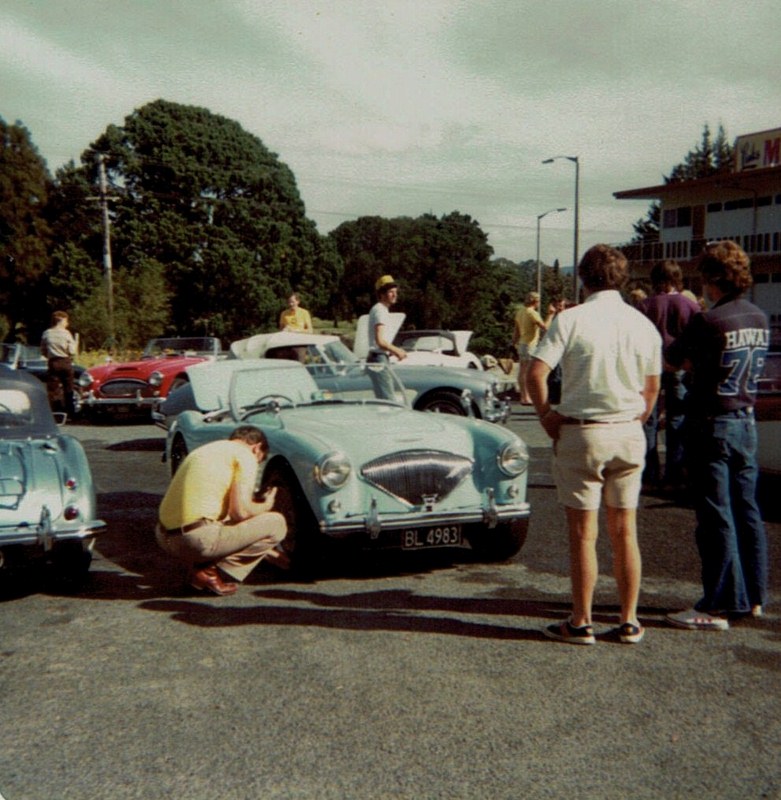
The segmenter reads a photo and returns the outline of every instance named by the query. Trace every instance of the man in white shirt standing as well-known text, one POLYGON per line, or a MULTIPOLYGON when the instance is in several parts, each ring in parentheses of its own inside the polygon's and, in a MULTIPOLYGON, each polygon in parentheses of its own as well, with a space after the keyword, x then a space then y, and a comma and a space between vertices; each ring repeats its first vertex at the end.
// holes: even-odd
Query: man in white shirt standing
POLYGON ((68 313, 62 311, 56 311, 52 314, 51 327, 44 332, 40 345, 42 356, 48 360, 47 386, 50 404, 54 409, 55 401, 61 386, 62 391, 64 408, 70 418, 74 415, 73 391, 74 387, 73 360, 77 348, 75 339, 68 329, 69 321, 68 313))
MULTIPOLYGON (((390 328, 390 309, 398 301, 398 285, 391 275, 383 275, 376 281, 375 286, 377 301, 370 311, 369 315, 368 332, 369 350, 367 360, 370 363, 389 364, 389 355, 395 355, 400 361, 407 357, 406 351, 392 343, 387 337, 386 331, 390 328)), ((372 378, 377 396, 387 399, 394 399, 394 388, 389 375, 383 369, 376 374, 370 373, 372 378)))
POLYGON ((596 547, 599 508, 604 498, 620 604, 620 624, 613 634, 623 643, 638 643, 645 633, 637 618, 642 563, 637 540, 636 513, 639 499, 646 446, 643 424, 653 408, 659 392, 661 368, 661 336, 644 315, 624 302, 619 292, 628 278, 627 260, 621 252, 607 245, 595 245, 585 254, 577 269, 587 295, 584 303, 558 314, 533 356, 528 375, 530 393, 543 427, 554 442, 554 474, 560 503, 565 506, 569 532, 573 612, 568 620, 548 626, 543 633, 550 638, 573 644, 594 644, 595 640, 591 617, 593 596, 598 574, 596 547), (548 398, 547 375, 560 363, 562 367, 561 403, 553 410, 548 398))

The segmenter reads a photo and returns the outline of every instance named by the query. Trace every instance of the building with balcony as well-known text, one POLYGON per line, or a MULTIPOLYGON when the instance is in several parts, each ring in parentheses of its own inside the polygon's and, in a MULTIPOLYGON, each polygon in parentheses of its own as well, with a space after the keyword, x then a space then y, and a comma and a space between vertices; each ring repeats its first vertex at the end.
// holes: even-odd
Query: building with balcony
POLYGON ((702 292, 701 280, 696 269, 696 259, 706 241, 731 239, 741 245, 751 258, 754 283, 750 298, 768 314, 772 328, 781 333, 781 128, 737 137, 735 144, 735 160, 733 171, 693 180, 615 192, 616 199, 646 199, 659 201, 661 206, 659 240, 654 242, 632 243, 620 246, 629 260, 634 283, 647 282, 650 269, 655 262, 666 259, 676 260, 683 269, 686 286, 699 296, 702 292))

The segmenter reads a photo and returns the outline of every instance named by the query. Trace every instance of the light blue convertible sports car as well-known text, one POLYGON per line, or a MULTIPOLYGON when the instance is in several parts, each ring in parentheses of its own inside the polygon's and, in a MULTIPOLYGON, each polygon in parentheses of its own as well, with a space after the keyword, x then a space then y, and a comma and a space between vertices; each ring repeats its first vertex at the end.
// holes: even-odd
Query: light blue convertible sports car
POLYGON ((91 473, 83 447, 74 437, 61 433, 50 410, 46 390, 37 378, 24 372, 0 367, 0 574, 13 572, 15 568, 35 563, 52 567, 55 577, 73 583, 84 578, 90 565, 95 537, 106 525, 96 517, 96 499, 91 473))
POLYGON ((448 415, 422 414, 410 408, 402 385, 384 364, 343 365, 331 391, 320 389, 306 367, 296 361, 261 359, 248 361, 232 360, 200 365, 194 388, 200 408, 219 409, 205 414, 191 410, 180 413, 167 434, 166 455, 173 473, 189 452, 210 441, 226 438, 239 423, 258 425, 268 437, 269 452, 259 474, 259 491, 277 486, 277 508, 286 516, 290 530, 283 544, 291 558, 303 560, 342 541, 370 549, 388 548, 411 551, 442 547, 471 548, 485 559, 504 560, 516 554, 525 542, 530 512, 526 496, 529 457, 525 443, 507 428, 478 420, 448 415))

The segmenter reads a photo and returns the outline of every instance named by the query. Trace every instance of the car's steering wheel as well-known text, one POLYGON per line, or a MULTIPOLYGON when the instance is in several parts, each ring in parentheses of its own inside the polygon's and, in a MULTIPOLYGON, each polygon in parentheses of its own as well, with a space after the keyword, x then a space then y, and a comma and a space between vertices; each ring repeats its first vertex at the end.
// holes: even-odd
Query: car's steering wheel
POLYGON ((285 395, 277 393, 270 393, 259 398, 243 410, 241 417, 241 421, 251 414, 271 404, 273 400, 280 400, 285 401, 291 405, 295 405, 293 399, 285 395))

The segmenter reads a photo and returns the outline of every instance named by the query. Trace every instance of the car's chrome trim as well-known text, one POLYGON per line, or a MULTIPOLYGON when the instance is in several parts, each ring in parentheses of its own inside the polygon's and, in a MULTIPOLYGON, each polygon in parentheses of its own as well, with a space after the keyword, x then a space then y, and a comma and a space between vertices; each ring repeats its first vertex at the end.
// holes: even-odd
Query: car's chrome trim
POLYGON ((420 511, 396 514, 378 514, 374 505, 366 515, 333 521, 325 520, 320 521, 321 533, 339 536, 345 536, 353 534, 369 534, 373 540, 378 537, 381 531, 397 530, 412 527, 417 528, 447 524, 486 524, 489 528, 500 522, 529 518, 531 513, 530 503, 527 502, 511 506, 499 506, 489 503, 486 508, 461 511, 424 512, 420 511))
POLYGON ((105 529, 106 523, 102 520, 94 520, 88 523, 72 527, 58 527, 49 531, 39 526, 26 526, 0 527, 0 549, 10 545, 40 545, 48 550, 54 542, 88 538, 105 529))

